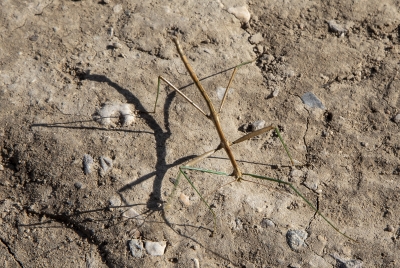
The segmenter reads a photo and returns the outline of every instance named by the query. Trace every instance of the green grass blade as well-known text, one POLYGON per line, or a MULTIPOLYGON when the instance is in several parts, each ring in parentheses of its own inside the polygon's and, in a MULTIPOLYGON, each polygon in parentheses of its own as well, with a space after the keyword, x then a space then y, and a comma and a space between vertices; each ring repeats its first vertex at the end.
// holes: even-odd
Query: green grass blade
POLYGON ((287 154, 290 159, 292 165, 294 166, 294 162, 292 157, 287 147, 287 146, 284 141, 282 137, 278 128, 277 126, 275 129, 275 131, 277 134, 287 154))
POLYGON ((223 172, 212 170, 205 169, 201 168, 198 168, 190 166, 181 166, 180 168, 188 170, 192 170, 208 173, 219 175, 231 176, 228 174, 223 172))
POLYGON ((265 180, 276 182, 286 185, 287 185, 292 189, 294 190, 296 194, 302 198, 315 212, 319 215, 336 231, 345 237, 352 241, 357 242, 355 239, 353 239, 345 234, 346 233, 341 232, 336 226, 331 223, 331 221, 326 218, 320 211, 299 192, 291 183, 276 179, 258 175, 246 173, 243 173, 243 175, 249 176, 260 179, 265 180))
MULTIPOLYGON (((196 170, 198 170, 194 168, 192 169, 192 167, 183 166, 178 169, 181 171, 179 171, 186 179, 199 196, 202 201, 207 207, 212 214, 213 215, 214 231, 215 233, 216 227, 216 215, 212 208, 210 206, 197 189, 194 185, 193 183, 185 173, 183 170, 184 169, 189 169, 196 170)), ((208 171, 204 170, 202 171, 206 172, 208 171)), ((214 172, 213 174, 215 174, 214 172)))

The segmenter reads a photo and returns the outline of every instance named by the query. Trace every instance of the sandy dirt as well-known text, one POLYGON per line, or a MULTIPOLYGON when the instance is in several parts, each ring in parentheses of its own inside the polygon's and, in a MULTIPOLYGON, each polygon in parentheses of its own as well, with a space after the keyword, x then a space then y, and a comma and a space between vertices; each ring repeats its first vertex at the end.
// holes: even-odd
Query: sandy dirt
MULTIPOLYGON (((269 1, 208 1, 44 0, 24 1, 1 0, 0 7, 0 262, 2 267, 367 267, 400 267, 400 209, 400 134, 400 74, 400 5, 395 1, 269 1), (215 105, 219 104, 219 87, 226 87, 234 66, 249 60, 257 59, 238 70, 220 116, 228 140, 233 141, 251 131, 252 123, 261 120, 279 127, 291 153, 301 165, 293 168, 276 134, 269 132, 234 146, 232 150, 243 172, 267 176, 291 183, 345 234, 359 242, 353 241, 338 233, 310 208, 289 186, 260 180, 234 182, 232 177, 196 172, 188 172, 194 183, 217 215, 216 231, 212 237, 214 228, 212 215, 188 182, 182 179, 166 208, 179 167, 194 157, 217 147, 220 142, 211 122, 163 82, 155 114, 138 113, 133 123, 130 111, 152 111, 156 97, 157 78, 160 74, 183 91, 206 112, 207 107, 191 80, 171 40, 172 35, 178 37, 188 58, 215 105), (324 106, 312 108, 301 100, 306 92, 312 92, 324 106), (160 256, 151 256, 150 242, 156 242, 160 256), (136 249, 137 257, 132 256, 133 241, 148 249, 136 249), (293 243, 291 233, 300 236, 293 243)), ((231 174, 232 167, 225 153, 220 151, 195 166, 231 174)))

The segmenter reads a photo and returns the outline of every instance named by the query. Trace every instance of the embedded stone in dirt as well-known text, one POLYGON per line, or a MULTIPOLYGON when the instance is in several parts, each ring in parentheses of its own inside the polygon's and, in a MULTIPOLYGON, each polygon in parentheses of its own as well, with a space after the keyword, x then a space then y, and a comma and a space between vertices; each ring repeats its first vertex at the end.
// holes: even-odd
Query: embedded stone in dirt
POLYGON ((301 250, 302 248, 306 246, 305 241, 308 236, 307 232, 303 230, 289 230, 286 235, 288 245, 289 245, 292 250, 297 251, 301 250))
POLYGON ((85 175, 87 175, 91 173, 91 168, 93 164, 93 159, 90 155, 86 154, 85 154, 83 158, 83 167, 85 175))
POLYGON ((143 255, 143 242, 141 240, 137 239, 133 239, 129 241, 129 246, 132 256, 137 258, 141 258, 143 255))
POLYGON ((164 254, 164 251, 166 247, 166 242, 164 241, 158 242, 146 241, 145 244, 145 248, 148 254, 154 256, 160 256, 164 254))
POLYGON ((316 108, 325 109, 325 107, 321 101, 311 92, 307 92, 303 94, 301 98, 304 104, 312 108, 316 108))

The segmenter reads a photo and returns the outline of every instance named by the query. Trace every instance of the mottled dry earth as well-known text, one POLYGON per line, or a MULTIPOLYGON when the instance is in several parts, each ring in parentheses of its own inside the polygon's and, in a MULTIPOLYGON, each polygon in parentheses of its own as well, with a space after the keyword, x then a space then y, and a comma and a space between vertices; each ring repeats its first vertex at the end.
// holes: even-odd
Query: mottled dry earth
MULTIPOLYGON (((400 22, 399 3, 395 1, 269 1, 155 1, 99 0, 71 1, 49 0, 22 1, 2 0, 0 4, 0 258, 1 267, 399 267, 400 211, 399 127, 400 123, 400 22), (190 171, 191 179, 218 216, 216 232, 212 237, 213 217, 188 182, 182 179, 171 200, 171 209, 164 210, 180 165, 195 157, 218 146, 220 142, 211 122, 166 84, 162 84, 156 113, 140 113, 132 125, 124 114, 130 110, 152 111, 156 97, 157 78, 160 74, 179 88, 203 109, 207 108, 184 67, 171 40, 171 36, 178 36, 189 59, 214 103, 219 104, 218 87, 226 87, 234 66, 252 59, 257 61, 239 68, 220 117, 228 139, 232 141, 251 131, 251 124, 259 120, 278 126, 294 158, 304 165, 293 168, 276 134, 269 132, 232 148, 242 171, 291 182, 342 231, 359 243, 353 241, 338 233, 319 216, 289 187, 271 182, 232 182, 232 177, 190 171), (153 256, 149 250, 137 250, 142 256, 132 256, 132 241, 147 243, 151 241, 166 245, 161 256, 153 256), (303 102, 302 96, 311 91, 325 107, 311 107, 303 102), (293 231, 306 235, 297 248, 290 244, 289 234, 293 231), (83 159, 94 158, 90 173, 85 175, 83 159), (93 119, 108 115, 113 116, 108 122, 93 119)), ((195 166, 230 173, 233 168, 224 152, 220 151, 195 166)))

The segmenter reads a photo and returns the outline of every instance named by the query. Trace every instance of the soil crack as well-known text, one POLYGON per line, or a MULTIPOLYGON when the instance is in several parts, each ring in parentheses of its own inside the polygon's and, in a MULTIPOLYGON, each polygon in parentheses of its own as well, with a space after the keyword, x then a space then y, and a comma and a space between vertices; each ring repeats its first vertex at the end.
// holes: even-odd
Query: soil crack
POLYGON ((12 250, 9 244, 10 243, 7 243, 4 239, 0 237, 0 241, 6 246, 9 253, 9 254, 13 256, 14 260, 18 263, 20 267, 24 267, 23 263, 19 260, 18 259, 15 254, 12 250))

